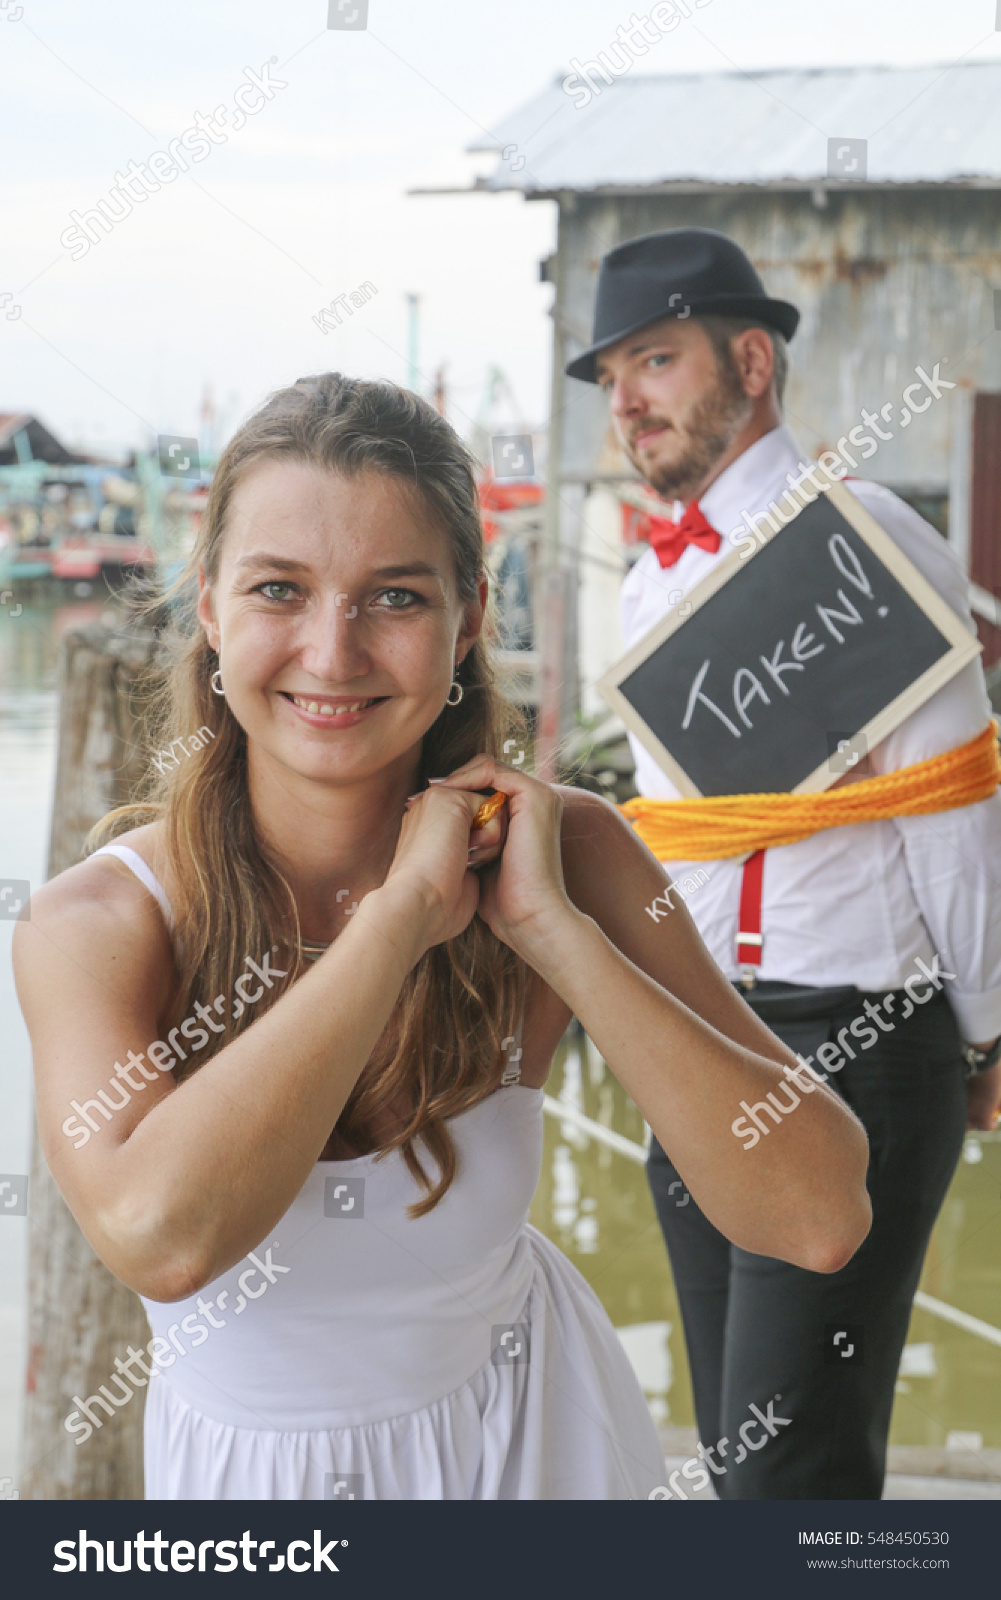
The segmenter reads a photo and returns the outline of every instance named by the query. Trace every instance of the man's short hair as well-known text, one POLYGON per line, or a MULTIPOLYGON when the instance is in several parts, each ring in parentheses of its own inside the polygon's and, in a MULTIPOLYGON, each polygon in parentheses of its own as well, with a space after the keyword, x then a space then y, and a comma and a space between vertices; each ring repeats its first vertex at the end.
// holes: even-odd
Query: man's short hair
POLYGON ((772 343, 774 366, 773 380, 778 403, 781 409, 788 371, 788 347, 784 336, 777 330, 749 317, 730 317, 719 315, 696 315, 696 320, 704 327, 713 347, 717 362, 733 365, 733 358, 730 346, 733 337, 749 328, 760 328, 767 333, 772 343))

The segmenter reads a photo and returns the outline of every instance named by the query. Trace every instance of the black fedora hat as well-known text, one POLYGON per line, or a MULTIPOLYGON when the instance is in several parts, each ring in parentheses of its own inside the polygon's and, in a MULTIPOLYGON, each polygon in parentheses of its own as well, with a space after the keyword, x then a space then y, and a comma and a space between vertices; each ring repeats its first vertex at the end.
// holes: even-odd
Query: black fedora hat
POLYGON ((791 339, 801 318, 793 304, 768 297, 761 279, 746 254, 734 241, 718 231, 701 228, 680 228, 639 236, 613 249, 602 258, 598 280, 591 346, 565 366, 566 375, 596 383, 595 358, 597 353, 647 325, 667 317, 702 313, 752 318, 791 339))

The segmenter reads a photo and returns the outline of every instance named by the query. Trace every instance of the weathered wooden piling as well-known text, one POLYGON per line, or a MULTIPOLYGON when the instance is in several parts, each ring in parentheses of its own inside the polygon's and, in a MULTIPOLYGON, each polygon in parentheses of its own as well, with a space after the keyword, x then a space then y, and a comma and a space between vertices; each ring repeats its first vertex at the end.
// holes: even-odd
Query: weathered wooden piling
MULTIPOLYGON (((21 1499, 113 1500, 143 1497, 142 1436, 144 1393, 141 1389, 111 1418, 94 1409, 101 1426, 82 1444, 64 1427, 68 1415, 115 1376, 114 1358, 146 1343, 150 1335, 140 1300, 105 1268, 81 1232, 53 1182, 35 1131, 33 1145, 29 1211, 29 1360, 20 1488, 21 1499)), ((87 831, 114 806, 125 802, 142 774, 144 757, 140 676, 157 646, 154 633, 118 633, 96 622, 68 633, 60 657, 58 751, 47 873, 51 878, 80 860, 87 831)))

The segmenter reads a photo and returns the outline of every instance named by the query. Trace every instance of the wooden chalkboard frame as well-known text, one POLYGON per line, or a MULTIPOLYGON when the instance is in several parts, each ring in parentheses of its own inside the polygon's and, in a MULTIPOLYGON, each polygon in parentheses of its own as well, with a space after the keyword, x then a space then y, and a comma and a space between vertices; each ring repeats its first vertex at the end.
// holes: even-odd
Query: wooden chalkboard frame
MULTIPOLYGON (((948 641, 951 648, 852 736, 853 741, 863 737, 870 750, 982 652, 982 645, 861 503, 841 482, 831 482, 821 490, 914 602, 948 641)), ((775 530, 758 528, 756 549, 748 556, 735 548, 685 598, 685 617, 681 617, 677 606, 604 674, 595 687, 665 773, 684 798, 702 798, 700 789, 640 716, 618 686, 699 610, 722 586, 750 568, 756 556, 772 539, 790 535, 799 512, 775 530)), ((797 794, 820 793, 835 782, 838 775, 825 760, 790 791, 797 794)), ((786 500, 800 499, 800 511, 817 497, 789 490, 786 500)))

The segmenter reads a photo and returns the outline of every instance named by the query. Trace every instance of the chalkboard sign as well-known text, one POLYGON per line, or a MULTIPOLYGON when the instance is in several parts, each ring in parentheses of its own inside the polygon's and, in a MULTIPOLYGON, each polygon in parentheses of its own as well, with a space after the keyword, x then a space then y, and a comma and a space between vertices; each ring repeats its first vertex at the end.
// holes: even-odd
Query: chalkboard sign
POLYGON ((833 483, 775 532, 757 534, 761 543, 751 554, 735 549, 686 597, 685 618, 672 611, 599 681, 597 688, 684 796, 821 791, 978 655, 981 645, 845 486, 833 483))

